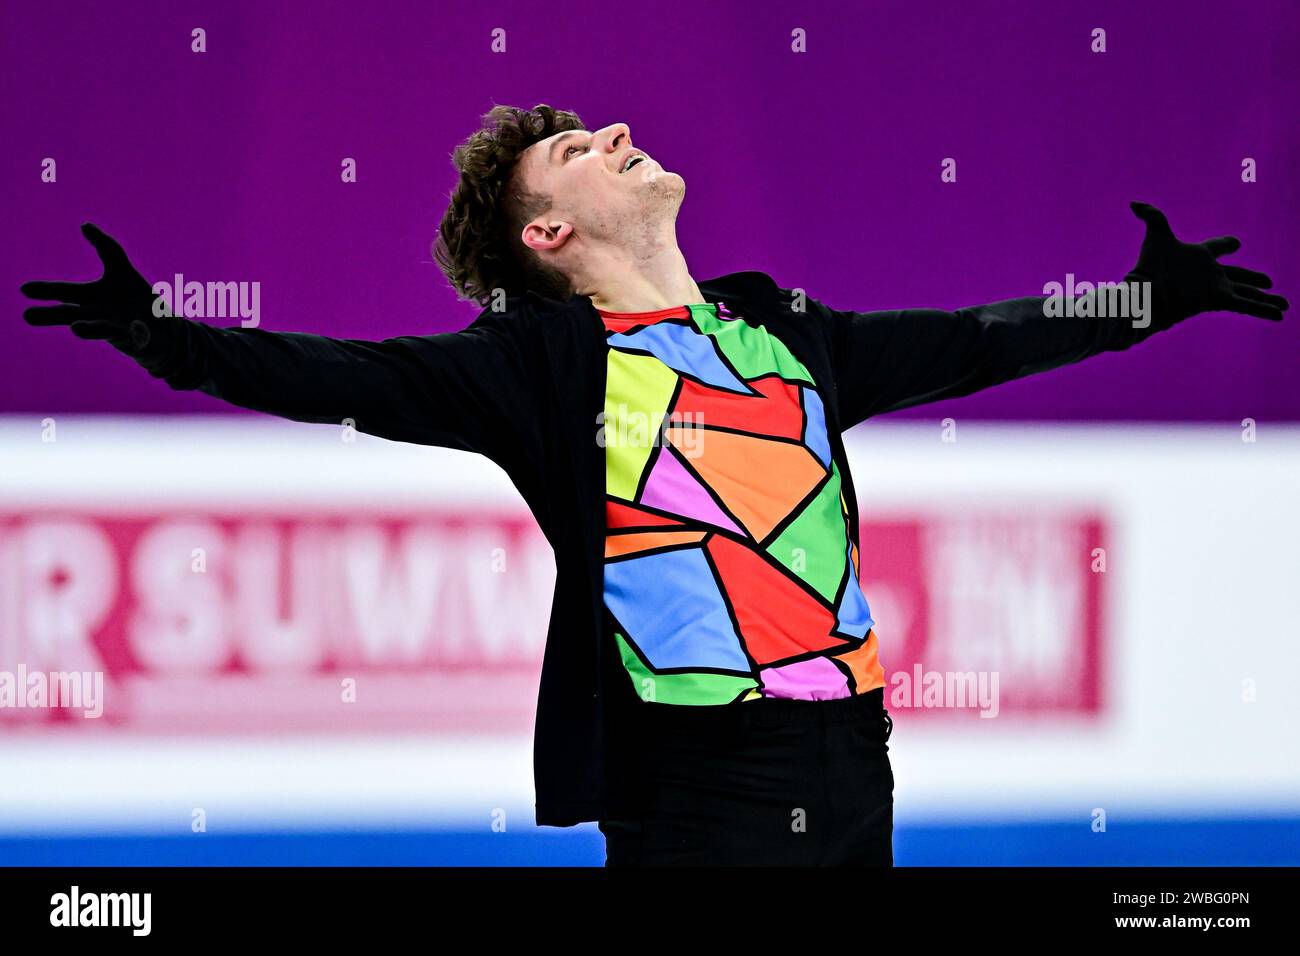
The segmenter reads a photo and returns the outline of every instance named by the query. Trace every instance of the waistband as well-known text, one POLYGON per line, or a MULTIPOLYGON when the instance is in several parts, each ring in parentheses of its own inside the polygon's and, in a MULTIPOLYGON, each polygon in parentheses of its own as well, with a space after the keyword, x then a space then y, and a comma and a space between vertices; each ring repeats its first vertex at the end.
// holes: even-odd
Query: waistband
POLYGON ((640 702, 633 711, 648 726, 661 726, 708 731, 714 729, 759 726, 787 725, 801 722, 829 724, 851 723, 886 715, 883 705, 884 688, 880 687, 862 694, 825 701, 776 698, 763 698, 724 705, 684 705, 640 702))

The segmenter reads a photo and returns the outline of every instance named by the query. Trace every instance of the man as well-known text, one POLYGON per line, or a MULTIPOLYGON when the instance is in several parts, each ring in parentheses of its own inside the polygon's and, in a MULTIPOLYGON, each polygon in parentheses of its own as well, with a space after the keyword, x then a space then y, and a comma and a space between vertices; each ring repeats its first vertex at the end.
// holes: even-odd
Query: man
POLYGON ((1129 283, 1150 283, 1141 322, 1081 306, 1053 311, 1042 295, 960 310, 839 311, 755 271, 696 282, 677 244, 675 227, 686 184, 638 148, 624 123, 588 132, 575 114, 497 106, 453 156, 460 175, 434 253, 453 286, 484 309, 462 332, 367 341, 209 325, 155 312, 153 291, 116 242, 89 224, 82 229, 104 261, 105 276, 93 283, 32 282, 22 288, 29 297, 61 303, 27 310, 26 321, 108 341, 176 389, 198 389, 231 403, 304 422, 343 423, 382 437, 482 453, 506 470, 555 550, 557 578, 540 685, 534 747, 537 823, 561 826, 596 820, 607 837, 607 863, 892 863, 892 777, 875 624, 859 579, 857 502, 840 435, 871 415, 956 396, 1134 344, 1201 311, 1232 311, 1277 321, 1288 306, 1265 275, 1216 261, 1241 245, 1231 237, 1184 245, 1156 208, 1133 204, 1147 231, 1129 283))

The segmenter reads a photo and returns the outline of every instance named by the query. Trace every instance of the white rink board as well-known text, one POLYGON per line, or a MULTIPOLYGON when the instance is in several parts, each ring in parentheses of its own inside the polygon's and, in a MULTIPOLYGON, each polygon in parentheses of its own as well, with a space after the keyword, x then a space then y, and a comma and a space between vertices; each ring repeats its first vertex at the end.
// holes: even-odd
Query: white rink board
MULTIPOLYGON (((1255 444, 1243 443, 1238 422, 1209 427, 957 424, 957 442, 943 443, 935 425, 867 423, 846 436, 860 507, 864 515, 1077 502, 1104 509, 1110 521, 1104 710, 1099 717, 953 723, 915 719, 897 711, 892 746, 897 820, 1085 816, 1095 807, 1131 816, 1300 813, 1300 429, 1261 423, 1255 444), (1254 681, 1256 700, 1243 702, 1245 680, 1254 681)), ((520 735, 172 739, 44 736, 0 737, 0 830, 74 832, 105 827, 187 833, 192 806, 233 827, 458 825, 486 821, 497 807, 532 825, 531 741, 520 735)), ((344 444, 334 428, 247 417, 57 418, 58 441, 41 443, 39 416, 0 418, 0 508, 112 508, 166 499, 177 506, 344 504, 524 507, 507 477, 489 461, 466 453, 388 443, 364 436, 344 444)), ((889 621, 879 626, 883 664, 890 666, 889 621)))

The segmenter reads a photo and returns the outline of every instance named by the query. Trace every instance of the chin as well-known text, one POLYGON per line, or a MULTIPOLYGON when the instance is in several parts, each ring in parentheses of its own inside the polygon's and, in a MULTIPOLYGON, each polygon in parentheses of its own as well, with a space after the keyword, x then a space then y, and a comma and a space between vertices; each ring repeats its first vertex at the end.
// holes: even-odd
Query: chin
POLYGON ((664 171, 646 184, 651 191, 663 197, 673 199, 680 203, 685 193, 685 179, 678 174, 664 171))

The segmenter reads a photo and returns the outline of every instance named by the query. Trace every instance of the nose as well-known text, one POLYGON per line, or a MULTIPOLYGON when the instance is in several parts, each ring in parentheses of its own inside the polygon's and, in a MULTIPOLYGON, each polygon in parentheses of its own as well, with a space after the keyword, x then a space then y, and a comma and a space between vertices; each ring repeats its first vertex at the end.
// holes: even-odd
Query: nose
POLYGON ((607 134, 606 149, 611 153, 631 146, 632 142, 629 125, 622 123, 614 123, 604 129, 607 134))

